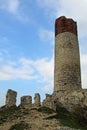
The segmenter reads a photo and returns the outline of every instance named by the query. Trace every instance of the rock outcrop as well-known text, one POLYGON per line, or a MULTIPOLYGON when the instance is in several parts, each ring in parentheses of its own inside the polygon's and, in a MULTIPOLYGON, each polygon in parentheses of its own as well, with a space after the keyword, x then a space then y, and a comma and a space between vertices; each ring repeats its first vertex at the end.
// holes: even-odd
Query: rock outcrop
POLYGON ((46 107, 33 108, 29 109, 31 108, 14 107, 10 107, 8 110, 8 108, 2 109, 0 109, 0 130, 76 130, 81 130, 79 126, 80 125, 76 125, 77 126, 79 127, 76 129, 75 126, 75 124, 76 124, 74 120, 71 120, 72 119, 69 115, 66 111, 63 111, 62 113, 58 112, 60 113, 57 113, 51 109, 50 109, 46 107), (67 125, 70 119, 72 124, 68 126, 67 125), (61 121, 63 120, 63 123, 64 121, 66 125, 64 126, 61 121), (64 116, 64 119, 61 118, 61 116, 64 116), (69 118, 67 120, 67 117, 69 117, 69 118), (66 112, 64 114, 63 112, 66 112))

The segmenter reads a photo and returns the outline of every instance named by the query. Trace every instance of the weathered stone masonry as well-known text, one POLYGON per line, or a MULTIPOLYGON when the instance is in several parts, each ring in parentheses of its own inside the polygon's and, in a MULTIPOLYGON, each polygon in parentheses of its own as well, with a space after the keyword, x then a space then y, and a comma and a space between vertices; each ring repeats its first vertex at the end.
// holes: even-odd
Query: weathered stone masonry
POLYGON ((20 106, 25 108, 29 107, 28 108, 32 107, 32 97, 28 95, 29 96, 22 96, 21 98, 21 102, 20 106))
MULTIPOLYGON (((33 107, 40 107, 41 105, 41 101, 40 94, 39 93, 35 93, 34 102, 33 104, 32 101, 32 96, 28 95, 23 96, 20 98, 20 102, 19 106, 23 108, 27 108, 31 109, 33 107)), ((8 107, 16 106, 16 102, 17 92, 13 90, 9 89, 8 90, 6 96, 6 101, 5 106, 8 107)))
POLYGON ((40 94, 38 93, 36 93, 34 99, 34 106, 38 106, 37 107, 41 105, 40 96, 40 94))
POLYGON ((7 91, 6 100, 6 107, 9 107, 17 105, 16 104, 16 102, 17 92, 10 89, 7 91))
POLYGON ((87 89, 82 89, 81 84, 81 79, 80 64, 79 47, 78 42, 77 27, 76 22, 75 22, 71 19, 69 19, 64 16, 61 17, 57 19, 56 18, 55 25, 55 62, 54 79, 54 91, 52 95, 46 95, 46 99, 43 101, 42 105, 53 109, 56 110, 58 109, 58 106, 66 108, 68 111, 72 111, 76 108, 80 106, 81 107, 87 106, 87 89))
POLYGON ((55 63, 54 80, 54 92, 56 92, 60 90, 76 90, 81 89, 81 79, 80 72, 81 74, 80 69, 80 63, 79 48, 78 43, 77 30, 76 21, 75 23, 72 19, 68 19, 63 16, 63 17, 58 18, 55 23, 55 63))

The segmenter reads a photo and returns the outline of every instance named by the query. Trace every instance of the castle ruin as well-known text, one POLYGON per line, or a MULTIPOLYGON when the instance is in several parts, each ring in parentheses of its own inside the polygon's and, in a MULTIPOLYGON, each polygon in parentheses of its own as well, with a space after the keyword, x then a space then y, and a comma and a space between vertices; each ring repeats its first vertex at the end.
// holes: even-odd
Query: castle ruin
MULTIPOLYGON (((31 108, 32 107, 38 107, 43 106, 48 107, 52 109, 57 110, 57 106, 61 106, 65 108, 69 111, 72 111, 75 107, 82 106, 80 107, 87 106, 87 89, 82 89, 81 82, 80 62, 79 49, 78 40, 77 25, 75 21, 73 19, 67 18, 64 16, 63 16, 56 19, 55 24, 55 60, 54 79, 54 90, 52 95, 46 94, 46 99, 43 100, 42 105, 40 99, 40 95, 37 93, 34 98, 34 104, 32 104, 32 97, 30 96, 25 96, 21 97, 21 101, 20 106, 23 107, 31 108)), ((12 90, 8 90, 6 98, 6 106, 10 106, 9 107, 16 105, 16 98, 17 94, 16 92, 12 90)))
POLYGON ((64 107, 69 111, 71 111, 75 108, 79 106, 84 107, 82 106, 87 106, 87 89, 82 89, 81 82, 81 76, 80 63, 79 46, 78 41, 77 24, 73 19, 67 18, 64 16, 62 16, 57 19, 56 18, 55 25, 55 60, 54 77, 54 90, 52 95, 46 98, 43 102, 44 107, 45 106, 48 106, 55 110, 57 109, 57 106, 64 107))

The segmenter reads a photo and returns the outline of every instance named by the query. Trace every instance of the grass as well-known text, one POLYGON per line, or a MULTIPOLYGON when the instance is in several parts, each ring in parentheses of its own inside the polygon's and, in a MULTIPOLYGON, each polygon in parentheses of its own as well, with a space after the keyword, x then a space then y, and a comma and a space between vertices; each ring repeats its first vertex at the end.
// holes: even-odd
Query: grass
MULTIPOLYGON (((59 122, 60 120, 61 126, 69 126, 67 127, 83 130, 87 130, 86 125, 87 127, 86 123, 87 125, 87 118, 86 118, 82 115, 85 115, 83 114, 87 112, 87 108, 83 109, 84 108, 80 109, 80 108, 74 111, 76 112, 72 113, 69 112, 64 108, 58 106, 57 113, 55 116, 51 116, 45 119, 53 120, 51 119, 57 119, 59 122)), ((14 107, 6 108, 2 108, 0 111, 0 124, 3 124, 5 122, 10 120, 10 121, 14 119, 17 119, 19 117, 23 117, 23 115, 28 114, 28 111, 24 109, 21 111, 20 107, 12 106, 14 107)), ((8 130, 23 130, 29 127, 28 126, 28 125, 22 122, 19 123, 14 125, 8 130)), ((37 109, 35 109, 39 112, 50 114, 54 113, 55 111, 49 108, 45 107, 41 107, 37 109)))
POLYGON ((37 110, 40 112, 50 114, 54 113, 55 111, 47 107, 41 107, 37 110))
POLYGON ((28 130, 29 128, 28 124, 24 123, 25 122, 21 122, 12 126, 11 127, 9 130, 26 130, 24 129, 28 130))
POLYGON ((0 110, 0 124, 2 124, 8 120, 11 120, 19 117, 20 115, 21 117, 21 111, 19 107, 13 106, 9 108, 5 108, 5 107, 0 110))
POLYGON ((78 121, 81 126, 86 127, 87 130, 87 106, 84 107, 82 108, 83 107, 76 108, 74 112, 76 116, 76 120, 78 121))
POLYGON ((46 119, 51 119, 49 120, 55 119, 59 120, 62 126, 68 126, 68 127, 82 130, 87 130, 87 128, 82 127, 78 122, 78 121, 75 115, 74 114, 69 112, 64 108, 59 107, 58 110, 57 114, 54 116, 49 117, 46 119))

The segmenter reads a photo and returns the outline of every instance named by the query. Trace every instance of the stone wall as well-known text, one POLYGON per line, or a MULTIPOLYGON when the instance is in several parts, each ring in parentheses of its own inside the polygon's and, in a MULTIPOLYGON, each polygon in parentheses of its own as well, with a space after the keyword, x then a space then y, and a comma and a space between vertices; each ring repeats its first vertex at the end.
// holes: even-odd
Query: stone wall
POLYGON ((55 39, 55 62, 54 79, 54 91, 63 90, 76 90, 81 89, 81 80, 80 63, 80 59, 79 52, 78 41, 77 36, 72 33, 68 32, 63 32, 65 33, 58 34, 55 39))
MULTIPOLYGON (((32 96, 28 95, 27 96, 23 96, 20 98, 20 102, 19 106, 23 108, 27 108, 40 107, 41 105, 41 101, 40 94, 38 93, 36 93, 34 99, 34 103, 32 103, 32 96)), ((5 106, 8 107, 16 106, 16 102, 17 92, 13 90, 9 89, 8 90, 6 96, 5 106)))
POLYGON ((76 109, 78 108, 82 108, 87 107, 87 94, 84 93, 83 90, 73 91, 69 91, 61 90, 59 91, 52 94, 53 95, 46 94, 46 96, 45 100, 43 100, 42 106, 48 107, 56 111, 57 111, 59 107, 63 107, 67 109, 68 111, 72 112, 76 109))
POLYGON ((16 102, 17 92, 10 89, 7 91, 6 100, 6 107, 9 107, 17 105, 16 104, 16 102))
POLYGON ((44 101, 43 99, 42 106, 47 107, 51 109, 52 109, 56 110, 55 109, 54 103, 53 96, 49 94, 46 94, 46 97, 44 101))
MULTIPOLYGON (((67 109, 67 110, 71 112, 72 111, 76 108, 83 107, 81 108, 86 107, 87 107, 87 89, 83 89, 83 90, 72 91, 60 90, 56 92, 51 95, 50 94, 46 94, 46 98, 43 101, 41 105, 40 98, 40 97, 39 93, 37 93, 35 94, 35 98, 34 98, 35 100, 33 105, 32 102, 32 97, 28 95, 29 96, 22 96, 21 98, 21 102, 19 106, 21 106, 23 108, 29 108, 29 109, 43 106, 46 107, 50 108, 56 111, 58 108, 59 107, 63 107, 67 109)), ((4 106, 9 107, 11 107, 16 105, 16 100, 17 92, 14 91, 10 89, 7 91, 6 100, 6 105, 4 106)))
POLYGON ((26 108, 31 108, 32 106, 32 97, 30 96, 22 96, 21 98, 21 102, 20 106, 26 108))
POLYGON ((87 94, 86 96, 82 90, 77 90, 79 91, 59 91, 59 95, 58 93, 54 93, 52 96, 54 103, 55 101, 54 106, 56 107, 55 111, 56 110, 58 105, 59 106, 66 108, 69 112, 70 110, 70 112, 76 109, 76 108, 83 107, 81 108, 86 107, 87 107, 87 94))
POLYGON ((85 98, 84 101, 84 105, 87 106, 87 89, 84 89, 82 90, 85 98))
POLYGON ((38 93, 36 93, 34 99, 34 106, 35 106, 39 107, 41 104, 41 100, 40 102, 41 98, 40 100, 40 94, 38 93))

